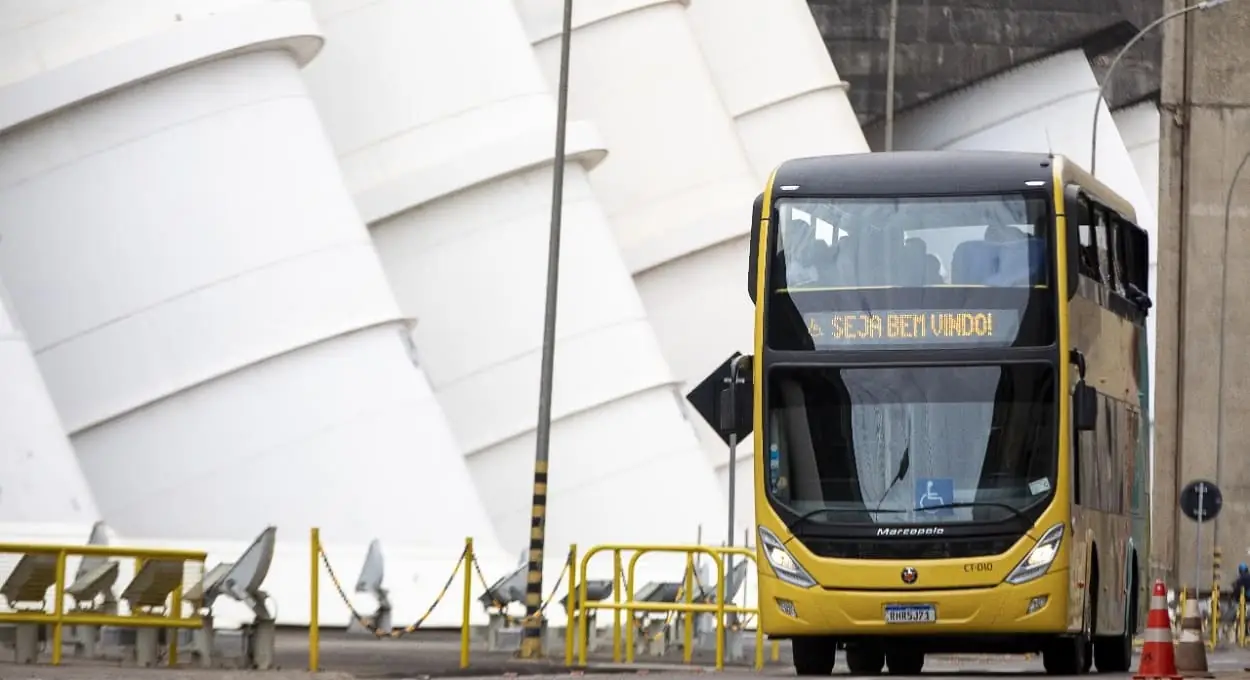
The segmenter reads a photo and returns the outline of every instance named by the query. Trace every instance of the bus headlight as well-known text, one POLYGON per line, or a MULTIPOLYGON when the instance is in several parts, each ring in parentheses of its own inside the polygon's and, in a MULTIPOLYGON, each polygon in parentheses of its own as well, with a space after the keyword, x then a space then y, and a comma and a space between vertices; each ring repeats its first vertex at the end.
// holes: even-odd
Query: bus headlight
POLYGON ((785 548, 781 540, 767 528, 762 526, 758 528, 760 539, 760 545, 769 564, 777 578, 789 584, 804 588, 815 586, 816 582, 799 564, 792 554, 785 548))
POLYGON ((1053 526, 1045 532, 1040 539, 1006 578, 1006 582, 1014 584, 1022 584, 1038 578, 1046 573, 1058 554, 1064 531, 1064 524, 1060 523, 1053 526))

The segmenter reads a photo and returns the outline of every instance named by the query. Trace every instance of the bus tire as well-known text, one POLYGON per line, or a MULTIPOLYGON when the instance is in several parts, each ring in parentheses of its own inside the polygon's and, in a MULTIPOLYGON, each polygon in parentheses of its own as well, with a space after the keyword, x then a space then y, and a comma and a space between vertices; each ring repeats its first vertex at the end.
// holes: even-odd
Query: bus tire
POLYGON ((836 642, 833 638, 819 637, 796 637, 791 640, 793 663, 797 676, 827 676, 831 675, 836 659, 836 642))
MULTIPOLYGON (((1066 636, 1055 639, 1043 651, 1043 665, 1047 673, 1053 675, 1079 675, 1089 673, 1092 667, 1093 655, 1094 626, 1096 607, 1097 578, 1091 580, 1085 599, 1082 633, 1072 636, 1066 636)), ((1095 561, 1093 569, 1098 567, 1095 561)))
POLYGON ((1130 670, 1133 655, 1132 640, 1136 626, 1137 583, 1135 574, 1130 584, 1130 596, 1126 608, 1126 617, 1124 633, 1118 636, 1102 636, 1095 638, 1094 649, 1094 663, 1099 673, 1123 673, 1130 670))
POLYGON ((885 664, 885 653, 881 648, 874 645, 856 644, 848 644, 846 648, 846 656, 847 664, 851 674, 856 675, 876 675, 880 674, 885 664))
POLYGON ((901 650, 899 651, 891 651, 886 654, 886 662, 889 674, 894 675, 919 675, 922 671, 925 660, 925 654, 921 652, 901 650))
POLYGON ((1042 652, 1043 665, 1047 674, 1065 676, 1080 675, 1088 672, 1091 666, 1090 660, 1091 648, 1090 638, 1086 633, 1074 636, 1058 638, 1051 642, 1042 652))

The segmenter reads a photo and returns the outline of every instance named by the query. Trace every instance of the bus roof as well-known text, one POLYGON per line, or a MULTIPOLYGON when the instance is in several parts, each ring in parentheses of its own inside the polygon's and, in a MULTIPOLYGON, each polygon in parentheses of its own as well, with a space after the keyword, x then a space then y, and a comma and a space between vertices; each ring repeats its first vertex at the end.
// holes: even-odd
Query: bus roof
POLYGON ((816 195, 877 196, 1019 191, 1027 186, 1025 182, 1045 182, 1034 187, 1050 187, 1053 180, 1052 158, 1050 154, 994 151, 900 151, 801 158, 784 161, 776 170, 773 197, 790 195, 811 196, 816 195), (781 187, 796 187, 787 191, 781 187))

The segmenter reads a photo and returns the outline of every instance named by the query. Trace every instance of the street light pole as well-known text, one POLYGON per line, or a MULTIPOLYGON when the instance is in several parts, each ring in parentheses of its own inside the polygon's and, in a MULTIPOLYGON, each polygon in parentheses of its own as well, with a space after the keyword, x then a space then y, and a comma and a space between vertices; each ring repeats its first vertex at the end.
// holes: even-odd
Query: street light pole
POLYGON ((893 151, 895 81, 896 71, 896 53, 897 47, 896 40, 898 17, 898 0, 891 0, 888 19, 887 71, 886 75, 884 145, 884 151, 893 151))
POLYGON ((1099 87, 1094 109, 1092 124, 1091 145, 1090 174, 1096 177, 1096 157, 1098 123, 1100 110, 1103 100, 1104 92, 1121 60, 1128 51, 1146 35, 1159 26, 1173 19, 1196 10, 1206 10, 1224 4, 1231 0, 1201 0, 1203 1, 1170 12, 1151 22, 1130 39, 1114 57, 1099 87))
POLYGON ((520 658, 535 659, 542 656, 542 622, 541 617, 543 556, 544 552, 548 465, 551 421, 560 249, 565 158, 573 0, 564 0, 555 137, 550 228, 547 268, 546 292, 539 403, 533 483, 533 495, 525 603, 526 609, 520 652, 520 658))

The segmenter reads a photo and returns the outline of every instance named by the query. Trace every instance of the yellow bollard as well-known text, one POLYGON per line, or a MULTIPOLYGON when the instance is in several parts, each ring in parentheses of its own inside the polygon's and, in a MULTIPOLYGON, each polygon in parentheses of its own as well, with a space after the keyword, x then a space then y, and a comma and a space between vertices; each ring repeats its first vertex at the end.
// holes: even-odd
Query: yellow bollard
POLYGON ((1210 609, 1211 629, 1211 639, 1208 643, 1208 649, 1215 649, 1215 645, 1218 645, 1220 640, 1220 597, 1219 582, 1215 582, 1215 587, 1211 591, 1211 605, 1210 609))
POLYGON ((463 570, 463 591, 461 637, 460 642, 460 669, 467 669, 470 664, 470 623, 472 596, 472 575, 475 558, 473 541, 472 537, 467 537, 461 563, 463 570))
POLYGON ((770 640, 770 661, 773 663, 780 663, 780 648, 779 641, 775 640, 770 640))
POLYGON ((1239 589, 1238 610, 1236 618, 1237 632, 1237 643, 1239 647, 1244 647, 1246 642, 1246 636, 1245 632, 1246 626, 1246 599, 1244 590, 1239 589))
POLYGON ((319 529, 314 527, 310 531, 310 601, 308 671, 314 673, 319 672, 319 586, 320 564, 320 546, 319 529))
POLYGON ((578 575, 577 544, 570 544, 568 559, 568 590, 566 601, 565 660, 566 667, 572 667, 574 658, 574 639, 581 629, 580 623, 576 617, 584 617, 585 613, 576 609, 576 597, 579 580, 578 575))

